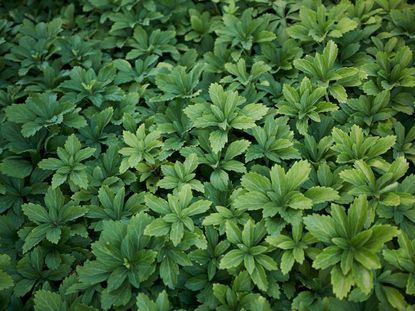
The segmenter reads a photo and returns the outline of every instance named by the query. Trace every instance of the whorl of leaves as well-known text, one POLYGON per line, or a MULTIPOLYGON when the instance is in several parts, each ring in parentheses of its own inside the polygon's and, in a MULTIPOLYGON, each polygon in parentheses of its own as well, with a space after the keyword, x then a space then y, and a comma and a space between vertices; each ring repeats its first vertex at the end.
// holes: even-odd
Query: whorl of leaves
POLYGON ((380 310, 415 311, 415 120, 415 4, 408 0, 78 0, 2 0, 0 10, 0 310, 71 311, 115 310, 161 311, 178 310, 260 311, 279 310, 319 311, 380 310))

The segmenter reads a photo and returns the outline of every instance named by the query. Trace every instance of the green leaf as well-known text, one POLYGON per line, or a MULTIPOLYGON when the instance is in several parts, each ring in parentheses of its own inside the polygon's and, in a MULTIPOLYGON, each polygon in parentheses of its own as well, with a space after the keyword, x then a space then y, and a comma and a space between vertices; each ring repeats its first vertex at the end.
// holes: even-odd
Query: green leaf
POLYGON ((205 212, 210 209, 211 202, 206 200, 199 200, 192 204, 187 208, 183 210, 183 214, 184 214, 190 217, 196 215, 201 214, 205 212))
POLYGON ((25 253, 41 242, 46 236, 46 235, 51 229, 50 225, 48 224, 41 224, 30 231, 30 232, 25 239, 23 246, 23 253, 25 253))
POLYGON ((343 34, 350 31, 354 29, 358 26, 358 23, 355 21, 347 17, 342 17, 338 22, 336 26, 336 29, 334 30, 330 33, 332 37, 339 37, 343 34))
POLYGON ((323 51, 323 54, 322 54, 325 59, 325 66, 327 66, 327 68, 331 68, 334 64, 337 57, 338 52, 338 48, 334 41, 330 40, 327 44, 323 51))
POLYGON ((184 235, 184 230, 183 223, 179 222, 176 222, 171 225, 170 236, 170 238, 173 243, 174 246, 177 246, 181 241, 184 235))
POLYGON ((293 190, 298 188, 299 187, 308 179, 311 169, 310 164, 306 161, 299 161, 294 163, 287 173, 287 180, 286 178, 287 186, 288 188, 293 190))
POLYGON ((336 265, 331 271, 331 283, 333 287, 333 291, 337 298, 341 299, 345 298, 348 294, 354 282, 352 274, 350 273, 346 275, 343 275, 340 269, 336 265))
POLYGON ((70 175, 70 180, 73 184, 78 186, 83 189, 87 189, 89 181, 88 180, 88 176, 86 172, 84 171, 80 171, 82 172, 72 172, 70 175))
POLYGON ((155 196, 155 195, 148 193, 145 196, 145 202, 148 207, 155 212, 161 214, 161 215, 169 213, 170 210, 167 201, 166 201, 161 198, 155 196))
POLYGON ((37 311, 53 311, 62 310, 63 306, 63 303, 61 298, 59 294, 49 291, 44 290, 40 290, 35 293, 34 298, 34 309, 37 311))
POLYGON ((40 162, 38 164, 39 167, 46 170, 57 170, 61 167, 65 165, 64 164, 60 159, 50 158, 48 159, 44 159, 40 162))
POLYGON ((318 187, 313 187, 307 190, 304 194, 306 197, 312 200, 314 204, 320 204, 318 203, 328 202, 339 199, 340 197, 337 191, 329 187, 324 187, 316 186, 318 187))
POLYGON ((211 174, 210 179, 212 184, 216 189, 224 191, 227 189, 229 181, 229 177, 227 173, 224 170, 220 169, 215 169, 211 174))
POLYGON ((261 290, 266 291, 268 288, 268 284, 269 284, 267 276, 264 269, 260 266, 258 268, 258 265, 251 275, 251 277, 253 281, 258 287, 261 290))
POLYGON ((242 262, 243 261, 245 256, 243 252, 239 250, 234 249, 229 252, 224 256, 222 258, 219 265, 221 269, 228 269, 239 266, 242 262))
POLYGON ((52 182, 52 188, 55 189, 56 189, 64 183, 67 179, 67 175, 64 175, 57 173, 53 175, 52 182))
POLYGON ((127 277, 127 271, 123 268, 119 267, 112 271, 107 280, 108 290, 112 291, 115 290, 119 289, 120 287, 124 282, 127 277))
POLYGON ((406 310, 407 304, 406 304, 404 296, 396 289, 392 287, 386 286, 384 286, 383 289, 384 292, 387 300, 390 304, 393 307, 397 310, 406 310))
POLYGON ((161 311, 169 311, 170 309, 170 305, 167 292, 164 289, 158 296, 156 300, 156 305, 158 310, 161 311))
POLYGON ((358 264, 354 264, 352 269, 353 275, 354 281, 355 279, 356 284, 359 288, 364 294, 368 295, 373 288, 373 276, 370 270, 368 270, 364 268, 360 265, 358 264))
POLYGON ((30 175, 32 171, 33 167, 31 162, 21 159, 15 159, 10 158, 3 160, 0 164, 0 172, 4 174, 5 175, 18 178, 24 178, 30 175))
POLYGON ((331 86, 329 89, 330 94, 341 103, 345 103, 347 100, 347 94, 346 89, 341 85, 338 84, 331 86))
POLYGON ((276 270, 278 269, 278 265, 277 264, 270 256, 262 254, 255 256, 255 261, 259 264, 264 267, 264 269, 271 271, 272 270, 276 270))
POLYGON ((160 276, 165 284, 170 288, 174 288, 177 281, 177 279, 179 271, 179 267, 173 260, 168 257, 161 262, 160 267, 160 276))
POLYGON ((58 227, 54 227, 56 228, 50 228, 46 235, 47 240, 53 243, 53 244, 57 244, 59 242, 61 235, 61 229, 58 227))
MULTIPOLYGON (((252 274, 255 268, 256 268, 255 264, 255 260, 253 256, 251 255, 245 255, 244 258, 244 265, 249 274, 252 274)), ((229 265, 229 262, 236 259, 231 259, 225 256, 222 258, 224 258, 227 260, 227 264, 229 265)), ((225 267, 226 268, 234 267, 231 264, 230 266, 226 266, 225 267)), ((223 267, 224 267, 224 264, 220 265, 223 267)), ((227 255, 229 255, 228 253, 227 255)), ((235 258, 235 255, 234 256, 235 258)))
POLYGON ((40 205, 31 203, 27 203, 22 205, 22 210, 25 215, 32 221, 38 224, 45 223, 49 222, 49 216, 45 208, 40 205))
POLYGON ((313 262, 313 267, 317 269, 325 269, 338 263, 341 259, 342 250, 336 246, 330 246, 326 248, 319 254, 317 256, 313 262))
POLYGON ((219 130, 218 130, 211 132, 209 136, 209 139, 211 146, 213 152, 217 153, 223 149, 228 140, 228 138, 227 133, 219 130))
POLYGON ((285 251, 282 256, 281 259, 281 265, 280 263, 281 272, 284 274, 288 274, 291 270, 293 266, 295 261, 294 259, 293 252, 291 251, 285 251))
POLYGON ((5 272, 0 270, 0 291, 7 289, 13 286, 14 284, 14 282, 11 276, 5 272))
POLYGON ((249 146, 250 144, 250 142, 246 140, 237 140, 239 141, 235 141, 229 144, 228 148, 227 148, 225 153, 224 160, 227 161, 232 159, 239 155, 243 154, 249 146))
POLYGON ((156 305, 148 296, 143 293, 139 293, 137 297, 137 306, 139 311, 157 311, 158 309, 156 305))
POLYGON ((147 226, 144 232, 146 235, 157 236, 164 236, 168 234, 170 230, 170 224, 166 223, 162 218, 154 220, 151 224, 150 224, 147 226))
POLYGON ((71 155, 75 155, 81 148, 81 144, 79 140, 74 133, 67 138, 67 139, 64 146, 66 151, 71 155))
POLYGON ((233 222, 227 222, 226 225, 226 235, 229 241, 234 244, 238 244, 242 242, 242 234, 240 230, 237 225, 233 222))
POLYGON ((331 217, 323 215, 312 215, 304 218, 304 223, 307 229, 313 236, 326 243, 330 244, 332 238, 337 236, 336 226, 334 222, 331 217))
POLYGON ((249 172, 242 177, 241 182, 242 186, 247 189, 247 190, 252 191, 264 192, 268 190, 271 190, 271 184, 267 178, 258 174, 254 172, 249 172))

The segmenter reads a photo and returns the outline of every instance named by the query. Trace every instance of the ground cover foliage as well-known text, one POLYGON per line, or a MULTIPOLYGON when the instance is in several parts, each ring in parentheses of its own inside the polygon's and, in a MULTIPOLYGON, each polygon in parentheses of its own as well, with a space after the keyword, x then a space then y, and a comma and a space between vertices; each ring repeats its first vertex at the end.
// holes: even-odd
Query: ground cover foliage
POLYGON ((0 7, 0 310, 130 310, 157 311, 180 310, 415 310, 415 124, 414 120, 415 72, 413 53, 415 46, 415 6, 400 0, 313 1, 279 0, 71 0, 4 0, 0 7))

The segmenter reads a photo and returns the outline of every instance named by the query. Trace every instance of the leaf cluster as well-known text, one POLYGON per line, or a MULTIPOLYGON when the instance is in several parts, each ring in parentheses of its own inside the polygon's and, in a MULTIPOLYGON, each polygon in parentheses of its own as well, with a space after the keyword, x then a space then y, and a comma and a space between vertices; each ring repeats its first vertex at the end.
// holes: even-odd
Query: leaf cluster
POLYGON ((0 310, 71 311, 114 310, 120 311, 217 310, 265 311, 274 310, 318 311, 323 310, 415 310, 415 69, 413 55, 415 48, 415 4, 406 0, 273 0, 73 0, 2 0, 0 10, 0 310))

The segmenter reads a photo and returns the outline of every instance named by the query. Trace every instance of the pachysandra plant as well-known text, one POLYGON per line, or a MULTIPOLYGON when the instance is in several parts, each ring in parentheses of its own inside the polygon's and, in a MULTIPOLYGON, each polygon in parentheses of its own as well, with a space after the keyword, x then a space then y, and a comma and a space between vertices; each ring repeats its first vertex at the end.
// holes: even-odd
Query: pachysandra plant
POLYGON ((264 126, 257 126, 246 131, 255 138, 255 144, 251 144, 246 151, 245 158, 246 162, 258 159, 263 158, 279 163, 285 160, 296 159, 300 158, 299 152, 294 145, 294 133, 290 131, 290 127, 287 125, 288 119, 287 117, 274 118, 273 116, 268 116, 265 120, 264 126))
POLYGON ((218 283, 213 284, 213 294, 215 298, 219 301, 217 308, 219 310, 227 310, 247 308, 260 305, 259 299, 263 296, 261 296, 252 292, 253 288, 253 283, 251 280, 247 271, 242 271, 235 277, 233 282, 231 286, 226 285, 218 283))
POLYGON ((112 133, 107 132, 106 128, 110 126, 110 123, 114 114, 114 111, 112 107, 109 107, 95 114, 88 119, 87 125, 79 129, 79 136, 87 145, 92 147, 96 149, 95 154, 100 154, 102 150, 102 145, 109 146, 113 145, 116 140, 116 136, 112 133))
POLYGON ((297 144, 296 146, 299 150, 301 152, 302 158, 307 159, 311 163, 315 165, 320 165, 325 163, 335 154, 331 149, 333 144, 333 140, 331 136, 327 136, 321 137, 318 141, 314 136, 306 134, 304 137, 304 145, 297 144))
POLYGON ((394 126, 395 133, 397 138, 396 139, 396 143, 393 148, 395 153, 393 154, 403 156, 415 164, 415 125, 408 130, 398 121, 394 126))
POLYGON ((263 223, 254 223, 252 220, 247 221, 242 230, 239 227, 232 223, 227 223, 226 228, 226 235, 231 244, 237 246, 237 249, 230 250, 222 258, 220 262, 220 269, 229 269, 243 265, 245 270, 247 271, 255 285, 260 289, 264 291, 268 290, 268 279, 266 273, 268 271, 277 270, 278 268, 277 264, 273 258, 267 254, 270 251, 263 241, 266 234, 266 230, 263 223))
POLYGON ((46 128, 51 130, 55 127, 63 125, 70 128, 76 128, 78 129, 86 126, 86 121, 84 117, 79 114, 80 108, 76 108, 76 105, 67 101, 61 101, 57 99, 57 95, 52 93, 41 94, 36 95, 27 99, 25 104, 17 104, 9 106, 6 109, 7 118, 11 121, 18 124, 22 124, 22 128, 21 130, 24 137, 31 137, 43 128, 46 128))
POLYGON ((187 117, 183 111, 183 104, 179 102, 172 103, 172 101, 164 112, 156 114, 155 117, 157 124, 157 130, 161 132, 161 136, 166 138, 163 144, 163 149, 160 155, 160 160, 164 160, 176 151, 179 151, 189 140, 191 141, 193 137, 188 133, 192 130, 192 125, 191 120, 187 117))
POLYGON ((261 54, 255 58, 259 60, 272 67, 271 72, 278 74, 282 74, 287 71, 289 72, 293 67, 293 60, 297 58, 301 57, 303 52, 301 48, 295 40, 291 39, 286 39, 282 45, 277 39, 271 42, 261 43, 261 54))
POLYGON ((41 290, 37 291, 34 297, 34 310, 38 311, 50 309, 51 307, 62 310, 69 309, 92 309, 86 304, 81 302, 80 296, 76 294, 66 295, 66 290, 76 281, 73 277, 69 277, 66 283, 61 285, 58 292, 54 292, 47 290, 41 290), (69 295, 70 299, 67 299, 69 295))
POLYGON ((145 234, 152 236, 169 236, 169 240, 176 246, 185 239, 185 231, 199 235, 201 234, 200 229, 195 228, 192 217, 204 213, 210 208, 211 202, 207 200, 199 200, 192 202, 193 197, 191 189, 189 185, 184 185, 176 195, 168 195, 168 201, 158 198, 151 194, 146 194, 145 201, 149 209, 160 216, 145 228, 145 234))
POLYGON ((303 235, 303 224, 299 223, 292 226, 292 237, 282 234, 275 236, 269 236, 265 239, 268 243, 278 248, 283 250, 280 266, 282 273, 286 274, 291 271, 295 262, 299 264, 303 264, 305 257, 305 252, 309 247, 312 243, 316 242, 315 238, 308 232, 303 235))
POLYGON ((330 215, 312 215, 304 218, 304 222, 307 229, 316 239, 324 244, 323 250, 318 254, 313 263, 313 267, 317 269, 330 269, 331 281, 334 293, 337 297, 342 298, 346 297, 349 293, 352 286, 357 286, 363 293, 367 294, 373 289, 374 269, 381 268, 380 253, 385 243, 389 241, 398 234, 397 228, 393 226, 385 224, 373 224, 368 218, 369 209, 367 200, 365 196, 360 196, 355 199, 346 213, 344 207, 334 204, 332 205, 330 215))
POLYGON ((123 95, 122 91, 116 86, 111 84, 115 76, 115 69, 113 64, 109 64, 104 67, 96 74, 93 68, 86 70, 78 66, 73 68, 69 75, 71 79, 63 82, 60 86, 64 94, 62 98, 63 101, 68 101, 72 103, 81 103, 85 100, 87 100, 97 107, 101 107, 105 101, 120 101, 123 95))
POLYGON ((204 12, 200 12, 195 9, 190 9, 189 11, 191 27, 193 28, 186 35, 184 40, 198 42, 205 39, 206 41, 209 35, 209 34, 213 32, 215 28, 217 28, 219 24, 220 20, 217 16, 212 17, 210 13, 206 11, 204 12))
POLYGON ((175 67, 170 70, 166 69, 167 68, 160 69, 156 76, 156 83, 159 89, 165 93, 159 97, 154 97, 151 101, 169 101, 177 98, 186 99, 191 98, 197 96, 201 91, 196 89, 199 82, 199 78, 201 74, 204 67, 202 63, 198 63, 188 72, 187 68, 183 66, 179 66, 175 67))
POLYGON ((326 87, 321 87, 313 88, 311 81, 305 77, 301 82, 298 91, 294 87, 284 83, 283 89, 284 101, 276 105, 278 106, 277 112, 280 114, 286 115, 296 120, 296 127, 299 133, 303 135, 307 133, 309 121, 311 120, 316 122, 320 122, 320 113, 331 112, 338 110, 337 105, 320 99, 326 96, 326 87))
POLYGON ((405 271, 404 279, 406 279, 405 286, 405 291, 407 294, 414 295, 415 293, 415 281, 414 277, 415 269, 415 245, 414 240, 412 240, 404 233, 398 236, 399 249, 393 250, 389 249, 385 249, 383 252, 385 260, 390 264, 395 267, 400 271, 405 271))
MULTIPOLYGON (((251 99, 256 92, 255 87, 259 80, 264 80, 264 74, 270 71, 271 67, 262 61, 258 61, 251 65, 250 71, 247 70, 247 67, 244 59, 240 58, 236 64, 230 63, 226 63, 225 66, 226 71, 230 74, 221 79, 220 83, 229 83, 229 90, 242 90, 242 95, 246 96, 246 97, 251 99)), ((260 98, 261 97, 257 95, 260 98)))
POLYGON ((244 50, 250 50, 255 43, 259 43, 268 42, 273 40, 277 37, 273 32, 268 30, 271 15, 265 14, 257 18, 253 18, 253 9, 246 9, 239 18, 231 14, 225 14, 223 17, 223 23, 216 31, 219 37, 218 43, 226 43, 231 45, 231 47, 236 47, 241 48, 244 50))
POLYGON ((404 87, 406 88, 415 87, 415 68, 411 67, 410 65, 412 61, 412 52, 409 46, 401 46, 398 50, 393 52, 383 51, 378 51, 376 54, 376 62, 372 62, 368 63, 363 66, 364 70, 368 73, 369 77, 375 77, 367 82, 363 85, 363 90, 370 95, 375 95, 383 90, 391 90, 397 87, 404 87))
POLYGON ((95 148, 86 147, 82 149, 82 145, 74 133, 65 141, 64 148, 60 147, 57 148, 57 152, 58 158, 52 158, 44 159, 37 164, 42 170, 50 170, 55 171, 52 180, 52 188, 57 188, 58 187, 68 180, 71 186, 77 186, 85 189, 88 185, 88 176, 85 170, 86 166, 82 162, 92 156, 95 152, 95 148))
POLYGON ((264 105, 252 103, 244 105, 246 101, 244 97, 238 95, 237 91, 225 91, 221 85, 216 83, 209 86, 209 94, 212 104, 205 101, 198 102, 185 108, 185 113, 193 123, 194 127, 199 128, 212 128, 209 138, 211 146, 213 152, 217 153, 222 149, 228 141, 228 134, 231 129, 245 130, 256 126, 255 121, 259 120, 265 115, 268 110, 264 105))
POLYGON ((142 284, 147 281, 154 272, 156 268, 155 258, 158 253, 151 249, 151 238, 143 234, 146 227, 153 219, 152 217, 143 212, 137 214, 126 223, 111 221, 109 220, 103 223, 103 230, 99 240, 92 245, 92 251, 96 259, 87 262, 78 270, 80 285, 91 286, 104 282, 108 283, 101 296, 101 305, 106 311, 112 306, 117 306, 127 304, 133 297, 132 292, 134 288, 139 289, 142 284))
MULTIPOLYGON (((132 195, 126 200, 125 188, 123 187, 117 190, 117 193, 107 185, 104 185, 99 189, 98 194, 99 204, 88 206, 88 212, 87 217, 99 220, 125 220, 140 211, 144 210, 144 193, 136 193, 132 195)), ((94 229, 100 229, 101 225, 97 225, 94 229)))
POLYGON ((189 257, 196 262, 202 265, 206 268, 207 276, 208 280, 211 281, 215 278, 216 274, 219 273, 219 266, 220 260, 229 248, 231 244, 226 240, 219 241, 219 235, 213 226, 207 226, 205 230, 206 234, 207 242, 207 249, 197 249, 193 251, 189 254, 189 257))
POLYGON ((191 154, 183 163, 177 162, 173 165, 162 165, 161 169, 163 173, 164 177, 158 182, 158 186, 165 189, 174 189, 179 191, 185 185, 189 185, 192 189, 200 192, 204 192, 204 188, 202 183, 198 180, 193 178, 197 175, 193 172, 197 169, 198 163, 198 159, 196 154, 191 154))
POLYGON ((312 208, 314 204, 335 200, 339 197, 337 191, 328 187, 313 187, 304 192, 301 188, 303 184, 309 177, 311 167, 307 161, 298 161, 286 172, 282 166, 276 164, 268 171, 266 176, 251 171, 242 177, 241 182, 244 191, 237 195, 234 202, 234 206, 239 209, 251 211, 261 210, 269 234, 277 233, 288 223, 295 225, 301 223, 303 211, 312 208))
POLYGON ((89 68, 98 62, 102 54, 100 50, 96 49, 97 43, 93 41, 85 42, 80 35, 72 35, 74 36, 63 37, 59 37, 55 42, 59 55, 61 55, 63 62, 69 64, 73 66, 81 65, 89 68))
POLYGON ((355 124, 361 127, 367 127, 371 128, 380 123, 381 122, 386 122, 392 118, 396 113, 393 108, 391 108, 389 103, 391 95, 389 91, 386 90, 379 93, 374 96, 370 96, 362 95, 357 98, 353 98, 349 99, 346 103, 342 104, 342 108, 345 114, 347 114, 348 118, 350 124, 355 124))
POLYGON ((400 227, 402 231, 406 232, 411 239, 415 237, 413 229, 415 225, 413 216, 414 210, 414 204, 415 192, 412 186, 415 181, 415 175, 411 174, 401 181, 397 186, 396 191, 399 195, 399 202, 393 200, 393 204, 387 205, 382 205, 377 209, 377 213, 379 217, 389 219, 389 221, 400 227), (400 198, 404 197, 404 199, 400 198))
POLYGON ((31 70, 35 69, 40 70, 48 66, 50 59, 57 49, 54 43, 58 35, 62 30, 62 18, 56 18, 46 23, 44 22, 36 23, 36 25, 31 21, 27 19, 23 20, 19 28, 20 36, 17 42, 14 41, 9 54, 6 54, 5 57, 13 62, 20 63, 20 67, 18 70, 18 74, 22 76, 26 75, 31 70))
POLYGON ((135 168, 140 162, 145 161, 150 164, 155 164, 159 152, 159 148, 162 146, 162 142, 160 139, 160 131, 153 131, 147 134, 145 124, 143 124, 137 129, 135 134, 129 131, 123 131, 123 136, 125 144, 129 147, 123 147, 118 152, 124 156, 120 165, 120 173, 124 173, 127 169, 131 168, 135 168))
POLYGON ((138 58, 143 55, 148 56, 156 55, 157 56, 161 56, 166 53, 175 54, 178 52, 175 46, 176 41, 175 36, 176 35, 174 31, 160 31, 160 29, 156 29, 148 34, 146 30, 142 26, 137 26, 134 30, 132 37, 127 40, 127 46, 131 48, 125 57, 129 60, 138 58))
POLYGON ((48 267, 48 261, 47 254, 44 248, 37 246, 31 251, 25 254, 16 264, 17 273, 13 276, 16 278, 16 284, 13 290, 13 294, 17 297, 22 297, 32 290, 37 291, 51 282, 57 281, 61 281, 69 275, 71 268, 70 268, 74 261, 74 257, 70 256, 65 256, 63 261, 57 263, 56 267, 48 267))
POLYGON ((393 162, 381 168, 374 166, 373 168, 361 160, 355 162, 353 169, 344 170, 339 174, 345 183, 351 185, 347 191, 355 196, 364 195, 371 199, 374 206, 383 205, 391 207, 389 208, 395 207, 401 204, 408 205, 415 203, 415 197, 409 192, 401 192, 398 190, 399 184, 399 180, 404 176, 408 169, 408 163, 403 157, 399 157, 393 162), (376 171, 380 172, 380 176, 377 176, 376 171))
POLYGON ((28 203, 22 205, 23 213, 27 216, 29 220, 35 224, 33 228, 28 227, 29 231, 25 238, 25 242, 23 246, 23 252, 25 253, 44 240, 46 240, 54 244, 58 244, 64 234, 69 236, 78 235, 86 237, 87 233, 84 227, 80 224, 74 223, 77 219, 83 216, 87 213, 86 207, 77 205, 72 202, 65 203, 65 198, 59 188, 55 189, 49 188, 44 199, 44 206, 38 204, 28 203))
POLYGON ((364 72, 358 68, 352 67, 338 67, 335 62, 338 56, 338 47, 331 39, 327 44, 322 53, 316 53, 314 57, 308 55, 304 58, 295 60, 294 65, 298 70, 302 72, 312 80, 327 88, 328 93, 341 103, 346 102, 348 96, 345 87, 352 87, 361 85, 363 79, 367 76, 364 72))
POLYGON ((337 153, 337 157, 336 161, 339 163, 352 163, 358 160, 363 160, 369 163, 379 159, 380 155, 386 153, 395 143, 397 137, 390 135, 383 137, 365 135, 360 127, 356 125, 353 125, 349 134, 338 128, 334 128, 332 131, 332 137, 335 144, 330 148, 337 153))
POLYGON ((228 208, 223 206, 216 206, 215 208, 217 212, 211 213, 204 218, 202 224, 206 226, 210 226, 211 225, 216 226, 217 230, 221 233, 225 233, 226 225, 228 223, 232 223, 238 225, 238 224, 243 225, 246 221, 250 219, 249 215, 243 210, 238 209, 231 207, 228 208))
POLYGON ((200 164, 209 166, 213 170, 210 176, 210 181, 213 187, 224 192, 229 186, 230 182, 229 174, 233 172, 241 174, 246 172, 246 169, 243 163, 235 159, 247 150, 250 144, 250 142, 244 139, 233 141, 223 149, 217 153, 213 152, 208 140, 206 136, 207 132, 204 132, 199 138, 200 147, 189 147, 181 149, 181 154, 186 157, 190 157, 193 153, 197 155, 200 164))
POLYGON ((0 310, 71 311, 117 310, 122 311, 191 311, 352 310, 415 311, 415 121, 415 62, 415 3, 407 0, 271 0, 145 0, 22 1, 0 0, 0 310))
POLYGON ((146 57, 143 61, 143 59, 139 59, 134 62, 134 66, 131 65, 129 61, 122 59, 116 59, 113 63, 116 69, 118 70, 117 75, 114 81, 117 85, 125 84, 135 82, 142 84, 150 77, 156 74, 156 70, 154 67, 158 59, 158 57, 154 55, 146 57))
POLYGON ((293 38, 306 42, 313 41, 322 42, 328 38, 334 39, 335 38, 341 38, 346 33, 355 29, 359 25, 356 21, 347 16, 347 11, 350 7, 350 4, 346 2, 342 2, 328 9, 323 5, 319 5, 315 8, 310 8, 306 6, 301 6, 299 14, 300 21, 287 29, 288 34, 293 38))
POLYGON ((166 291, 161 291, 163 292, 160 292, 155 301, 151 300, 146 294, 142 293, 140 293, 137 297, 137 301, 136 303, 139 310, 164 311, 169 311, 170 309, 170 304, 167 293, 166 291))

